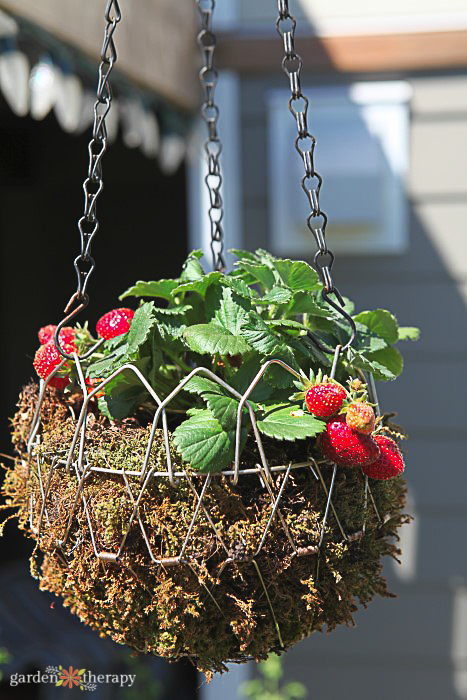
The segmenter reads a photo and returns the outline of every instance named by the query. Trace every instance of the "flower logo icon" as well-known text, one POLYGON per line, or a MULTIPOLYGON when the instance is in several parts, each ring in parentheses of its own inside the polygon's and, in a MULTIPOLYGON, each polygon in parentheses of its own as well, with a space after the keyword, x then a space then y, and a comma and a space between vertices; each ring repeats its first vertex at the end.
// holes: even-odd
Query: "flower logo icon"
POLYGON ((84 690, 84 685, 81 677, 82 677, 85 672, 85 669, 75 670, 70 666, 68 671, 59 666, 60 673, 58 677, 59 679, 55 686, 60 686, 72 688, 73 686, 77 686, 84 690))

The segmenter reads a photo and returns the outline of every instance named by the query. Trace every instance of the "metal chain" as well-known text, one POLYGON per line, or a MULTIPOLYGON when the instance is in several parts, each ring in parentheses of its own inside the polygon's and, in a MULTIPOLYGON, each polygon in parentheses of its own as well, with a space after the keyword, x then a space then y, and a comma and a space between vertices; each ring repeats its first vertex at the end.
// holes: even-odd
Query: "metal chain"
POLYGON ((58 326, 55 335, 55 345, 63 357, 71 358, 60 346, 58 337, 60 329, 87 305, 89 301, 87 286, 91 275, 95 268, 95 262, 91 254, 91 247, 92 241, 99 227, 96 211, 97 200, 103 189, 102 170, 102 158, 107 148, 107 130, 105 121, 111 107, 112 95, 109 79, 113 66, 117 59, 117 54, 113 36, 116 28, 121 19, 121 11, 117 0, 108 0, 105 11, 106 24, 103 43, 101 51, 101 62, 99 68, 99 77, 97 89, 97 97, 94 107, 94 117, 92 137, 88 147, 89 159, 88 173, 83 185, 85 198, 83 215, 78 222, 81 245, 80 254, 74 259, 74 266, 77 276, 77 289, 70 299, 65 309, 68 315, 58 326), (73 312, 68 313, 75 303, 80 304, 73 312))
POLYGON ((200 110, 201 116, 207 126, 208 138, 203 147, 207 156, 208 170, 205 180, 208 189, 210 204, 208 212, 210 221, 211 235, 211 241, 210 245, 214 270, 223 272, 225 268, 224 251, 224 239, 222 225, 223 213, 223 202, 220 192, 222 184, 222 178, 219 159, 223 148, 216 129, 219 116, 219 109, 214 100, 215 92, 218 80, 218 72, 214 65, 214 52, 216 44, 216 38, 212 29, 212 18, 216 0, 196 0, 201 19, 201 29, 198 34, 197 39, 203 58, 203 66, 198 74, 204 94, 204 100, 200 110))
POLYGON ((282 61, 282 67, 290 82, 291 96, 288 103, 289 109, 296 122, 298 135, 295 141, 295 147, 303 161, 305 173, 301 180, 301 186, 307 197, 312 211, 307 218, 307 226, 315 238, 318 249, 314 257, 314 262, 323 282, 323 298, 337 311, 349 321, 352 331, 350 340, 343 349, 347 348, 353 341, 355 333, 355 325, 353 319, 343 310, 344 302, 339 291, 334 285, 331 274, 331 270, 335 259, 333 252, 327 246, 326 237, 327 215, 321 210, 319 200, 322 183, 322 177, 316 170, 314 164, 314 153, 317 139, 308 131, 307 121, 309 101, 303 94, 301 88, 300 75, 303 63, 301 57, 296 53, 294 45, 296 24, 296 20, 289 11, 288 0, 277 0, 278 16, 276 23, 276 29, 283 42, 285 55, 282 61), (339 302, 340 306, 329 297, 333 293, 339 302))

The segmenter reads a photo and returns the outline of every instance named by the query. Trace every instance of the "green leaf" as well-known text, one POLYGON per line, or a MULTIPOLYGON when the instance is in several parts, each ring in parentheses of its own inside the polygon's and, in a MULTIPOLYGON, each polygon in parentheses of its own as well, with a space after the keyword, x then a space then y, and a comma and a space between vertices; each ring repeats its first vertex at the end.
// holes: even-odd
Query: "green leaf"
POLYGON ((285 319, 277 319, 267 320, 267 325, 271 327, 279 327, 295 329, 300 330, 307 330, 307 328, 304 324, 292 319, 288 319, 284 318, 285 319))
POLYGON ((154 311, 154 306, 153 302, 146 302, 136 310, 129 330, 127 336, 127 355, 130 356, 137 352, 138 348, 144 343, 148 336, 151 329, 155 322, 154 311))
POLYGON ((63 684, 63 680, 59 680, 55 685, 57 686, 55 687, 61 686, 63 684))
POLYGON ((298 403, 267 403, 263 404, 265 412, 257 421, 258 428, 262 433, 278 440, 287 440, 292 441, 316 436, 326 428, 326 423, 317 419, 308 413, 304 413, 302 409, 302 404, 298 403), (295 416, 291 415, 294 411, 299 413, 295 416))
POLYGON ((180 283, 173 289, 172 296, 182 293, 189 292, 194 292, 198 294, 204 299, 206 292, 210 285, 214 284, 220 281, 223 276, 219 271, 214 271, 204 276, 193 280, 180 283))
MULTIPOLYGON (((278 388, 284 388, 292 386, 294 377, 290 372, 278 364, 270 366, 264 376, 267 382, 278 388)), ((295 356, 288 344, 285 343, 275 347, 272 357, 265 359, 278 359, 283 361, 293 369, 299 372, 299 367, 295 359, 295 356)))
POLYGON ((398 376, 402 373, 404 364, 401 353, 395 347, 386 347, 367 356, 371 362, 376 362, 384 367, 391 372, 394 378, 398 376))
POLYGON ((86 670, 87 669, 82 669, 78 671, 78 675, 80 676, 84 674, 86 670))
POLYGON ((230 355, 243 354, 251 350, 250 346, 246 342, 241 336, 236 336, 226 329, 217 323, 212 322, 207 324, 199 324, 186 328, 183 334, 183 339, 190 349, 198 353, 215 355, 217 353, 221 355, 230 355))
MULTIPOLYGON (((256 354, 245 361, 237 370, 229 382, 241 395, 245 392, 260 369, 261 361, 256 354)), ((265 382, 264 378, 261 378, 251 393, 249 398, 257 402, 267 400, 273 392, 273 388, 265 382)))
POLYGON ((249 300, 252 298, 258 298, 258 295, 255 290, 251 289, 246 282, 242 279, 233 277, 229 275, 221 275, 220 283, 225 286, 230 287, 236 294, 249 300))
POLYGON ((420 338, 420 329, 416 327, 410 327, 407 326, 403 327, 398 327, 398 340, 410 340, 415 341, 420 338))
POLYGON ((277 346, 280 342, 280 338, 270 330, 268 326, 257 313, 252 311, 248 316, 248 322, 241 327, 240 332, 242 336, 248 343, 252 347, 258 352, 264 355, 272 354, 277 346))
POLYGON ((221 423, 215 418, 210 410, 204 410, 198 412, 193 416, 179 425, 173 433, 174 442, 177 450, 184 460, 189 463, 195 470, 205 473, 220 471, 229 465, 234 458, 234 447, 235 435, 234 431, 227 432, 222 427, 221 423))
POLYGON ((281 260, 275 260, 273 264, 283 284, 288 287, 293 291, 314 291, 320 289, 322 285, 315 270, 303 261, 293 261, 289 259, 283 259, 281 260))
POLYGON ((220 394, 216 392, 207 392, 202 395, 213 415, 220 423, 224 430, 230 431, 235 429, 237 421, 238 401, 232 396, 225 394, 220 394))
POLYGON ((138 406, 142 404, 148 395, 147 391, 142 383, 132 374, 127 377, 122 373, 105 387, 106 394, 98 399, 98 407, 101 413, 110 419, 118 420, 122 420, 132 414, 138 406))
POLYGON ((248 322, 249 318, 247 310, 249 306, 244 300, 233 292, 231 288, 225 287, 222 292, 222 297, 220 300, 219 307, 215 312, 213 321, 219 324, 235 336, 239 335, 242 327, 248 322))
POLYGON ((260 297, 255 301, 259 304, 286 304, 291 300, 292 296, 292 292, 286 288, 280 287, 274 287, 262 297, 260 297))
POLYGON ((330 317, 330 310, 318 299, 316 294, 312 292, 307 292, 299 291, 294 293, 293 298, 287 310, 288 315, 296 315, 305 313, 313 316, 330 317))
POLYGON ((123 293, 119 298, 121 300, 129 296, 140 297, 154 297, 169 300, 173 299, 172 298, 171 292, 179 285, 179 280, 165 279, 147 282, 143 281, 139 281, 123 293))
POLYGON ((271 289, 274 286, 275 280, 273 272, 268 265, 255 263, 245 260, 240 260, 234 264, 248 273, 267 290, 271 289))
POLYGON ((389 311, 381 309, 377 309, 372 311, 364 311, 354 316, 354 320, 357 321, 365 326, 372 332, 384 339, 388 345, 390 345, 398 341, 398 327, 396 319, 389 311))
POLYGON ((190 281, 200 279, 205 275, 204 271, 199 261, 203 254, 201 250, 193 250, 190 254, 184 264, 182 269, 182 273, 180 277, 181 281, 190 281))
POLYGON ((359 353, 352 353, 351 358, 352 356, 351 362, 352 366, 356 367, 368 372, 371 372, 376 380, 381 380, 386 381, 395 379, 395 375, 384 365, 379 362, 375 359, 370 359, 370 356, 365 356, 359 353))
POLYGON ((233 248, 232 248, 227 251, 234 255, 240 260, 249 260, 253 262, 256 261, 256 256, 251 252, 239 249, 233 248))

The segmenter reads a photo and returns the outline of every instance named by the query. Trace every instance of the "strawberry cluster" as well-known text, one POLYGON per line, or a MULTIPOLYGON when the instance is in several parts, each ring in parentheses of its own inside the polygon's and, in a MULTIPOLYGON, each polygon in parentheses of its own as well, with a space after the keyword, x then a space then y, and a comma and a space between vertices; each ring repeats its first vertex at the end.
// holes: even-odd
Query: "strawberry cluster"
POLYGON ((402 454, 394 440, 383 433, 375 432, 376 420, 373 408, 366 400, 366 392, 360 380, 350 380, 350 392, 334 380, 319 375, 313 381, 307 382, 304 394, 306 406, 311 414, 318 418, 326 420, 326 429, 318 438, 317 444, 324 456, 335 464, 345 467, 361 467, 364 474, 372 478, 385 480, 396 476, 404 471, 404 462, 402 454))
MULTIPOLYGON (((63 358, 56 347, 54 337, 57 327, 51 324, 41 328, 38 333, 40 346, 35 355, 33 365, 39 377, 45 380, 62 362, 63 358)), ((118 308, 110 311, 100 318, 96 326, 97 333, 100 338, 109 339, 128 332, 134 315, 134 311, 126 308, 118 308)), ((68 354, 78 353, 78 336, 85 337, 88 344, 94 342, 88 332, 70 327, 63 327, 59 333, 59 342, 63 350, 68 354)), ((63 390, 70 382, 70 364, 66 361, 55 376, 49 380, 49 386, 63 390)), ((94 389, 101 381, 88 379, 86 382, 90 391, 94 389)), ((97 392, 97 396, 102 395, 101 391, 97 392)))

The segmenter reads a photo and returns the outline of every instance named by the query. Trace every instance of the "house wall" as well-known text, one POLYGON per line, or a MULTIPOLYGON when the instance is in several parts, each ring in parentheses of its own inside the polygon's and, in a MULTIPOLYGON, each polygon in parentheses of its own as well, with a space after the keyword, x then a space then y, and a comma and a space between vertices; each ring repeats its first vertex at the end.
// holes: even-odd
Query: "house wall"
MULTIPOLYGON (((410 215, 409 250, 402 256, 337 257, 333 272, 338 289, 355 300, 359 310, 381 306, 394 312, 402 324, 421 326, 422 340, 402 347, 406 361, 404 375, 396 382, 377 386, 383 410, 398 410, 398 420, 411 435, 406 447, 410 508, 416 521, 403 532, 404 559, 401 567, 387 563, 384 569, 397 600, 378 600, 356 616, 357 629, 340 629, 328 636, 319 634, 299 644, 284 657, 288 677, 306 682, 310 697, 325 700, 343 695, 365 699, 415 698, 452 700, 467 697, 467 556, 465 544, 467 528, 466 410, 467 306, 467 72, 454 70, 448 73, 400 75, 412 84, 409 173, 407 187, 410 215)), ((266 96, 269 89, 288 85, 279 68, 276 75, 252 75, 241 79, 241 111, 243 245, 250 249, 268 246, 268 168, 266 96)), ((302 85, 317 84, 316 76, 303 74, 302 85)), ((320 77, 323 85, 339 81, 337 74, 320 77)), ((319 133, 316 162, 319 171, 319 133)))

